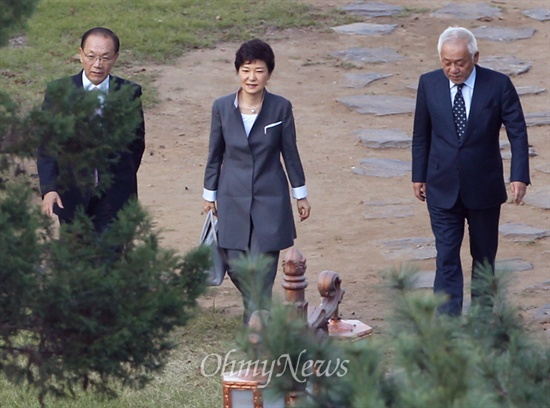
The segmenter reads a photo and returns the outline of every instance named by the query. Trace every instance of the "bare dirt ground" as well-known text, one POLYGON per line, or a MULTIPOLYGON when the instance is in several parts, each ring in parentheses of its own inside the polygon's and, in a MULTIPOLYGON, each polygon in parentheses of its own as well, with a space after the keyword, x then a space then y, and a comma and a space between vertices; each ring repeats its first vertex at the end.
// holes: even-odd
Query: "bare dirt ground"
MULTIPOLYGON (((550 89, 549 44, 550 22, 540 22, 522 15, 522 11, 534 7, 548 7, 548 1, 494 1, 485 3, 502 8, 502 16, 492 21, 452 20, 430 17, 430 13, 445 5, 437 1, 387 0, 386 3, 412 8, 401 17, 364 18, 368 22, 399 25, 393 33, 380 36, 364 36, 340 34, 333 31, 291 30, 269 32, 263 39, 271 43, 276 55, 276 67, 267 89, 292 100, 298 132, 298 143, 305 169, 312 212, 310 219, 297 225, 298 237, 295 244, 307 259, 308 286, 306 297, 311 306, 320 302, 315 283, 319 272, 328 268, 340 273, 346 293, 340 312, 344 318, 357 318, 382 331, 392 303, 383 289, 382 272, 407 260, 386 259, 378 240, 412 237, 432 237, 427 210, 413 195, 410 175, 393 178, 381 178, 356 175, 351 170, 362 158, 377 157, 410 160, 410 149, 373 150, 359 144, 352 131, 368 128, 383 129, 401 129, 412 135, 413 114, 381 116, 363 115, 350 110, 335 100, 339 97, 362 94, 385 94, 415 97, 413 89, 421 73, 438 68, 436 45, 439 34, 449 25, 461 25, 471 29, 485 25, 535 28, 536 32, 531 39, 508 42, 479 41, 480 66, 486 56, 513 56, 533 63, 533 67, 526 73, 512 78, 516 86, 537 86, 550 89), (351 67, 329 56, 331 52, 357 47, 375 47, 386 46, 406 56, 402 62, 351 67), (410 201, 414 213, 412 217, 388 219, 365 219, 365 201, 410 201), (361 89, 345 87, 345 73, 378 72, 393 75, 361 89)), ((236 91, 238 86, 233 66, 234 55, 239 43, 223 43, 212 49, 194 51, 183 56, 175 65, 146 67, 158 73, 156 83, 161 103, 146 112, 147 148, 139 176, 141 201, 153 214, 162 232, 164 243, 182 253, 196 246, 204 218, 201 214, 203 172, 207 154, 211 104, 215 98, 236 91)), ((518 243, 501 236, 498 259, 521 258, 535 265, 532 270, 517 273, 510 289, 513 300, 529 320, 531 311, 550 302, 550 291, 527 289, 550 279, 550 237, 526 243, 518 243)), ((549 126, 529 127, 530 142, 538 155, 531 159, 532 186, 527 190, 549 186, 550 175, 534 168, 549 165, 550 155, 549 126)), ((527 205, 515 206, 507 202, 502 208, 501 223, 514 222, 550 229, 549 211, 527 205)), ((241 301, 238 292, 227 278, 221 287, 211 290, 202 300, 203 306, 223 307, 231 313, 241 313, 241 301)), ((548 90, 542 94, 522 96, 525 113, 547 111, 550 107, 548 90)), ((322 9, 352 3, 344 0, 304 0, 322 9)), ((435 270, 435 259, 414 262, 420 270, 435 270)), ((466 270, 470 262, 466 237, 463 247, 463 262, 466 270)), ((281 268, 275 286, 275 293, 282 296, 281 268)), ((549 325, 538 322, 535 327, 544 331, 549 325)))

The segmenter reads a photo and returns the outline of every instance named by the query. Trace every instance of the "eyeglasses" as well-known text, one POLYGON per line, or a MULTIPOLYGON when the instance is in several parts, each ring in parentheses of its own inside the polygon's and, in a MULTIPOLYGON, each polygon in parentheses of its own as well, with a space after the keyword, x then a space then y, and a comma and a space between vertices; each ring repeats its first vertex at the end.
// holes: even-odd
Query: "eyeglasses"
POLYGON ((85 55, 86 60, 92 63, 94 63, 96 60, 102 63, 109 63, 113 61, 114 60, 114 56, 101 56, 89 55, 85 55))

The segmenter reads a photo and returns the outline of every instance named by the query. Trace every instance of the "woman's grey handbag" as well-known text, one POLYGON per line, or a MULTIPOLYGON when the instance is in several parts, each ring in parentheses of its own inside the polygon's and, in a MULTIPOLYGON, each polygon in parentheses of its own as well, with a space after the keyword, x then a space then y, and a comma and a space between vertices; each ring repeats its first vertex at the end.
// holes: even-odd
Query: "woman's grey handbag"
POLYGON ((213 214, 211 209, 207 215, 201 235, 199 244, 207 246, 212 250, 212 260, 213 262, 209 271, 208 272, 207 285, 212 286, 219 286, 223 281, 226 270, 225 251, 218 246, 217 232, 218 230, 217 223, 217 219, 213 214))

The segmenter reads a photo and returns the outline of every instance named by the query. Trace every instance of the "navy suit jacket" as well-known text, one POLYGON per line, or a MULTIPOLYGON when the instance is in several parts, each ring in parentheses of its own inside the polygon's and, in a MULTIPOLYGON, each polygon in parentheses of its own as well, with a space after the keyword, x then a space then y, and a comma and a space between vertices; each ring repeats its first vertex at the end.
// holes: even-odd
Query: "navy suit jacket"
POLYGON ((262 252, 278 251, 293 245, 296 234, 289 191, 289 180, 292 187, 299 187, 305 185, 305 177, 297 147, 295 126, 291 103, 287 99, 266 91, 262 108, 247 138, 239 108, 235 104, 235 93, 217 99, 213 104, 208 159, 205 171, 204 187, 209 190, 217 190, 218 236, 220 246, 227 249, 248 250, 251 221, 262 252), (281 157, 285 164, 286 175, 282 164, 281 157))
POLYGON ((448 209, 455 204, 459 195, 466 208, 479 209, 495 207, 505 202, 507 197, 503 172, 503 164, 500 151, 499 136, 501 125, 505 126, 512 153, 510 176, 510 181, 519 181, 529 184, 528 142, 526 125, 518 95, 508 76, 476 65, 476 77, 466 130, 462 142, 459 144, 453 118, 449 82, 442 69, 427 73, 420 77, 417 94, 412 145, 412 182, 426 183, 427 202, 435 206, 448 209))
MULTIPOLYGON (((113 215, 117 213, 130 198, 137 197, 137 172, 140 165, 145 146, 144 139, 145 132, 142 107, 140 102, 139 107, 142 120, 135 132, 135 138, 127 151, 117 153, 118 159, 110 168, 112 178, 110 187, 105 192, 105 197, 109 202, 113 215)), ((62 221, 71 221, 74 217, 75 210, 79 206, 86 208, 92 195, 92 191, 81 191, 77 186, 60 186, 58 180, 59 170, 57 161, 53 157, 49 156, 39 148, 38 151, 37 166, 42 197, 49 192, 54 191, 58 192, 63 203, 63 209, 54 204, 54 211, 62 221)), ((109 87, 109 92, 116 92, 123 85, 135 86, 134 98, 139 99, 142 93, 140 86, 127 80, 111 75, 109 87)), ((76 88, 83 88, 82 71, 70 78, 76 88)), ((43 109, 47 109, 50 102, 47 88, 43 105, 43 109)), ((59 79, 62 81, 67 79, 59 79)))

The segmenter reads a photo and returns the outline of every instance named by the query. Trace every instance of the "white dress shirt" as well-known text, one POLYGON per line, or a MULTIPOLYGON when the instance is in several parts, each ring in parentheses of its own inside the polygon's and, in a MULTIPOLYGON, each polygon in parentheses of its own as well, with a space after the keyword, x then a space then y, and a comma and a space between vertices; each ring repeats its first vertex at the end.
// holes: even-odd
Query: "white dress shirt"
MULTIPOLYGON (((86 91, 99 90, 100 94, 97 96, 102 106, 103 105, 104 99, 104 94, 108 93, 109 89, 109 85, 110 75, 108 75, 106 79, 97 85, 93 84, 87 77, 84 70, 82 73, 82 77, 83 87, 86 91)), ((94 170, 95 182, 94 184, 96 188, 99 183, 99 175, 97 169, 94 170)), ((97 115, 101 115, 101 109, 98 109, 97 115)))
POLYGON ((97 85, 93 84, 87 77, 84 70, 83 70, 82 75, 82 79, 83 87, 86 91, 90 91, 96 89, 97 89, 104 93, 108 93, 109 89, 109 87, 110 75, 108 75, 106 79, 99 84, 97 85))
MULTIPOLYGON (((473 71, 464 83, 463 82, 464 86, 462 88, 462 93, 465 104, 466 114, 467 118, 469 118, 469 114, 474 88, 476 76, 476 70, 474 66, 473 71)), ((454 104, 454 98, 456 94, 457 90, 457 85, 450 81, 449 81, 451 101, 451 104, 454 104)))

